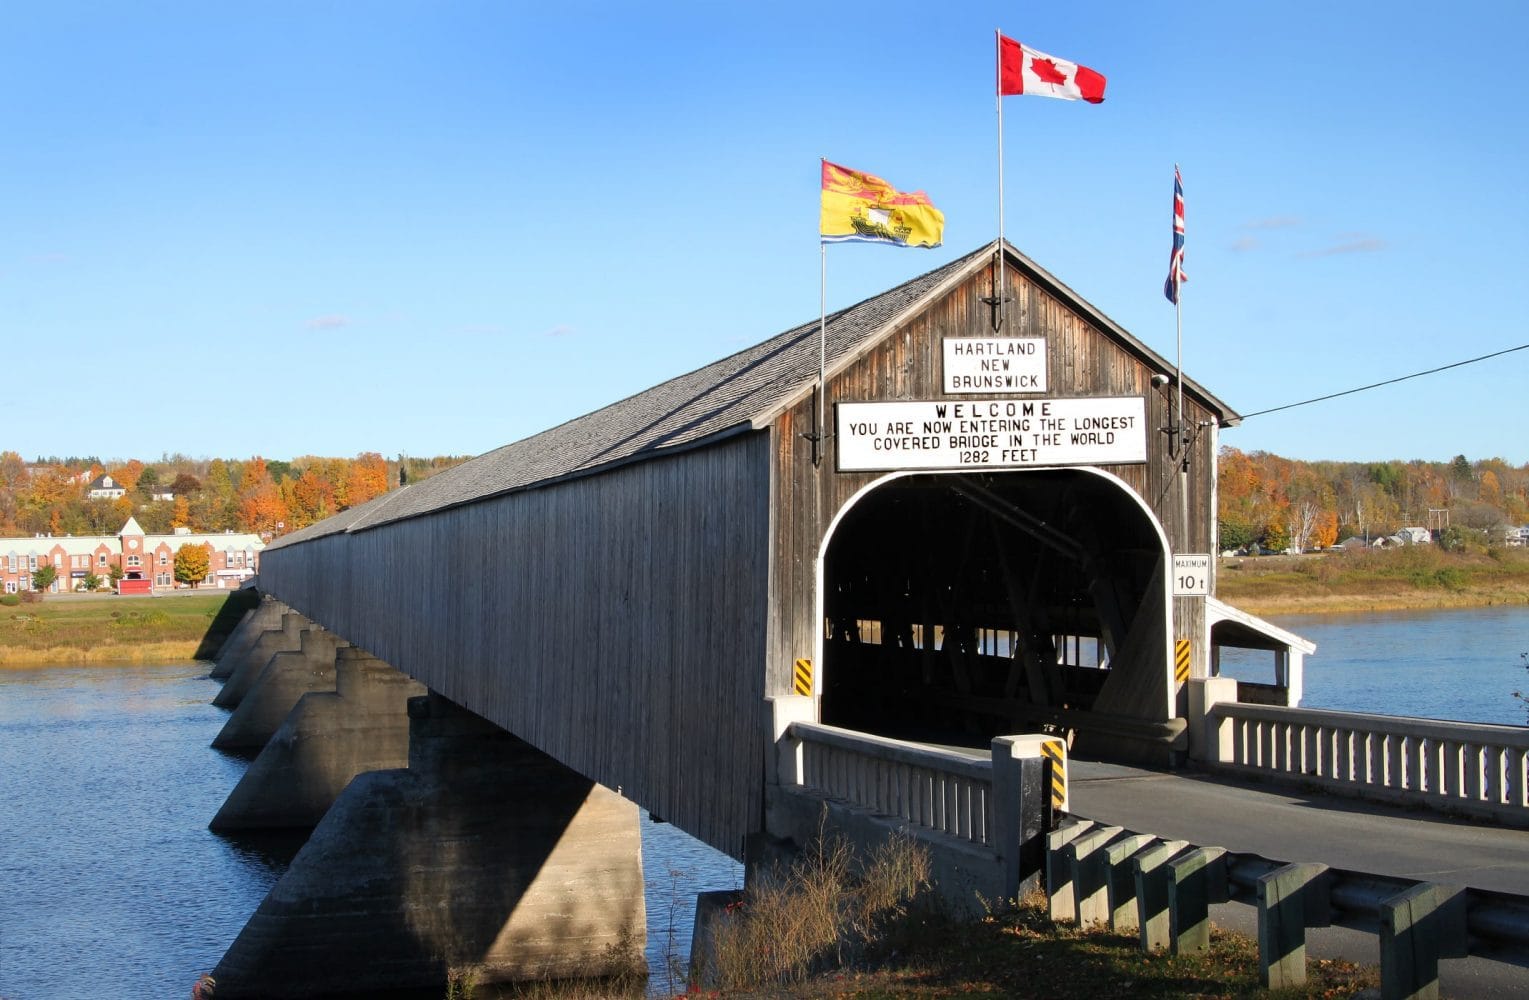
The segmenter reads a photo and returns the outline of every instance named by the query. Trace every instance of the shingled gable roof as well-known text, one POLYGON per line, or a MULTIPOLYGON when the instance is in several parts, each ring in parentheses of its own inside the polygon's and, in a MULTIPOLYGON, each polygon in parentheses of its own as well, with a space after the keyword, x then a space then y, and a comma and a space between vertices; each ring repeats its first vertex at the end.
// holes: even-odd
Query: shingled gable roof
MULTIPOLYGON (((271 549, 345 531, 357 531, 592 472, 693 447, 739 433, 765 428, 780 414, 812 393, 818 374, 818 321, 814 319, 743 351, 555 427, 487 453, 426 480, 392 492, 274 541, 271 549)), ((826 356, 830 375, 850 365, 934 299, 990 263, 996 244, 989 245, 826 318, 826 356)), ((1007 261, 1067 303, 1148 366, 1168 374, 1174 367, 1007 243, 1007 261)), ((1213 411, 1224 426, 1239 418, 1225 405, 1186 378, 1185 390, 1213 411)))

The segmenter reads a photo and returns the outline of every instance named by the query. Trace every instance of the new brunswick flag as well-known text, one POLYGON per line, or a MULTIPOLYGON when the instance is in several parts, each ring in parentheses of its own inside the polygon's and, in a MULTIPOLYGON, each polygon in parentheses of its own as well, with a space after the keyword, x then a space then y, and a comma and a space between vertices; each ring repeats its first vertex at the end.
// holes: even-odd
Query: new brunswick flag
POLYGON ((820 235, 823 243, 861 241, 911 247, 937 247, 942 243, 944 217, 923 191, 901 193, 879 177, 840 166, 823 160, 820 235))

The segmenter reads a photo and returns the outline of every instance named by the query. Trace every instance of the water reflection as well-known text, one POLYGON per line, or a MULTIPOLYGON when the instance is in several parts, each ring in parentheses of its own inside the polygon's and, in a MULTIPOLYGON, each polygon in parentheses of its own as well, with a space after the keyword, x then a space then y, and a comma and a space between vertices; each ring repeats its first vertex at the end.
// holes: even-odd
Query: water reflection
POLYGON ((225 843, 232 861, 253 878, 274 883, 286 870, 307 839, 307 833, 303 831, 278 831, 263 833, 225 833, 216 835, 225 843))

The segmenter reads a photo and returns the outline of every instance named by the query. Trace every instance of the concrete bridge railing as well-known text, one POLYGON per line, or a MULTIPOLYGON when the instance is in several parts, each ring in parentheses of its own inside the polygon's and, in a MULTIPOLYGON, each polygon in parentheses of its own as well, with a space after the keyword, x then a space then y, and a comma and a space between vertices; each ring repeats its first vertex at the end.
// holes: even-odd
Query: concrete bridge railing
POLYGON ((1054 811, 1067 808, 1065 747, 1056 737, 1040 734, 997 737, 991 741, 989 757, 923 746, 816 723, 810 697, 773 698, 776 720, 774 743, 775 777, 767 793, 767 828, 770 835, 804 846, 830 822, 836 833, 865 848, 881 844, 889 833, 911 836, 928 848, 938 891, 955 912, 979 913, 982 902, 1017 899, 1029 885, 1037 883, 1044 854, 1044 833, 1054 811))
POLYGON ((1529 728, 1237 703, 1233 679, 1214 678, 1198 682, 1192 692, 1193 726, 1199 733, 1197 752, 1205 765, 1222 771, 1311 786, 1371 799, 1425 807, 1529 827, 1529 728))
POLYGON ((794 722, 786 729, 783 758, 794 762, 789 773, 782 773, 783 783, 802 786, 885 816, 897 816, 915 828, 937 832, 982 846, 992 846, 995 840, 993 769, 989 760, 953 752, 913 746, 898 741, 814 723, 794 722))

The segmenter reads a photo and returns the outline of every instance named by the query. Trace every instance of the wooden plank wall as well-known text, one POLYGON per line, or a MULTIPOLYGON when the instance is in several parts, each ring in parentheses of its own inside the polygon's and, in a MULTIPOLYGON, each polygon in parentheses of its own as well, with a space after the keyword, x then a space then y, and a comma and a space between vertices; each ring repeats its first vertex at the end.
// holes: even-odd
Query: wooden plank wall
POLYGON ((572 768, 612 788, 724 852, 741 858, 743 836, 760 827, 765 719, 763 696, 769 544, 769 433, 752 432, 707 447, 364 531, 271 550, 264 557, 259 585, 266 591, 456 702, 513 732, 572 768))
MULTIPOLYGON (((1176 462, 1167 455, 1168 435, 1157 432, 1171 422, 1170 393, 1151 386, 1152 368, 1011 261, 1005 275, 1009 303, 1003 336, 1045 337, 1047 345, 1048 388, 1044 397, 1101 396, 1142 396, 1147 400, 1148 460, 1145 464, 1101 467, 1124 481, 1155 513, 1171 543, 1180 538, 1176 462)), ((813 468, 808 434, 814 425, 814 401, 806 399, 775 422, 777 490, 782 498, 777 506, 768 693, 788 693, 793 658, 812 656, 820 624, 815 607, 816 559, 830 522, 856 492, 884 474, 834 472, 833 442, 829 442, 821 466, 813 468)), ((851 367, 830 378, 828 423, 831 431, 833 402, 944 398, 942 341, 945 337, 994 336, 990 307, 980 300, 992 294, 992 269, 985 269, 943 297, 851 367)), ((1205 427, 1190 448, 1189 526, 1181 551, 1211 552, 1215 435, 1205 427)), ((1185 636, 1203 635, 1203 600, 1174 601, 1185 636)), ((1192 428, 1215 417, 1186 394, 1186 423, 1192 428)), ((1038 398, 1033 396, 962 396, 952 398, 1038 398)), ((1203 674, 1206 651, 1197 647, 1196 656, 1203 674)))

